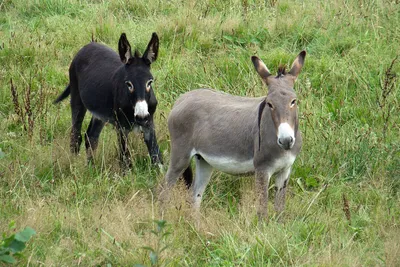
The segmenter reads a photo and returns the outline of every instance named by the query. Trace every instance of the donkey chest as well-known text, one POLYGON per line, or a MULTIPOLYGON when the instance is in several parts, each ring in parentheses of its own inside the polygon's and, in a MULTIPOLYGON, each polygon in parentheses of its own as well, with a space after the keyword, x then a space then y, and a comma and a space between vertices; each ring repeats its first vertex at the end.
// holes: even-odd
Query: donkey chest
POLYGON ((278 157, 277 157, 272 160, 266 164, 266 170, 272 175, 275 173, 280 172, 280 171, 291 167, 293 164, 297 156, 289 152, 287 152, 278 157))

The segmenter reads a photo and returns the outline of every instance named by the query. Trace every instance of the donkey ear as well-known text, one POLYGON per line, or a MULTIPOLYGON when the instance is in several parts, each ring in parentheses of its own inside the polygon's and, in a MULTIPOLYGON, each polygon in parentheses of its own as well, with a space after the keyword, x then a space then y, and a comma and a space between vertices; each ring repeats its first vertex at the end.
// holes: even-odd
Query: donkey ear
POLYGON ((144 51, 143 59, 149 64, 153 63, 157 58, 159 46, 159 39, 156 33, 154 32, 145 52, 144 51))
POLYGON ((265 82, 267 82, 267 78, 271 75, 270 72, 266 66, 261 59, 260 59, 256 56, 252 56, 251 59, 256 70, 260 76, 264 81, 265 82))
POLYGON ((119 38, 118 48, 121 61, 126 64, 132 56, 131 49, 131 47, 126 37, 126 33, 122 33, 120 39, 119 38))
POLYGON ((303 52, 302 50, 294 61, 292 65, 291 70, 289 71, 289 75, 290 74, 296 78, 299 74, 304 64, 305 59, 306 55, 306 51, 304 49, 303 52))

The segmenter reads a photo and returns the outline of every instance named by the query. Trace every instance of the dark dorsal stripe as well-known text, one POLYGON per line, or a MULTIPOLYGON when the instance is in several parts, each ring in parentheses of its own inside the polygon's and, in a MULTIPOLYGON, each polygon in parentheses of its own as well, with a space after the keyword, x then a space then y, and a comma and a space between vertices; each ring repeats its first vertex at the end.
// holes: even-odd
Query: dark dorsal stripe
POLYGON ((262 115, 264 109, 266 105, 266 99, 264 99, 260 104, 258 112, 258 138, 259 146, 258 150, 260 150, 261 142, 261 131, 260 127, 262 115))

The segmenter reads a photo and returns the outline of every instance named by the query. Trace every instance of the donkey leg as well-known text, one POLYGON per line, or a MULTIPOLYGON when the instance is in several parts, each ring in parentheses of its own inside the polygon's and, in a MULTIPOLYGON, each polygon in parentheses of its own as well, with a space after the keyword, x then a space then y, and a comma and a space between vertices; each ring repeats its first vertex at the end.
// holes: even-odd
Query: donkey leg
POLYGON ((269 182, 271 175, 266 171, 257 171, 257 169, 255 174, 256 178, 256 195, 258 199, 259 204, 258 205, 257 216, 258 214, 259 219, 266 219, 268 222, 268 208, 267 210, 268 202, 268 190, 269 182))
POLYGON ((160 211, 162 216, 165 208, 165 204, 169 201, 169 192, 176 183, 178 179, 184 172, 189 166, 190 169, 190 152, 186 153, 181 151, 177 148, 172 147, 171 152, 171 157, 168 170, 165 176, 164 182, 160 184, 159 189, 159 193, 160 211))
POLYGON ((75 154, 79 153, 81 142, 82 144, 82 140, 81 129, 83 120, 87 110, 83 104, 81 100, 79 94, 77 97, 76 94, 71 94, 71 101, 72 121, 72 125, 70 141, 70 146, 71 152, 75 154))
POLYGON ((151 118, 151 122, 150 122, 148 127, 144 127, 143 131, 144 133, 144 140, 148 149, 149 155, 150 155, 152 164, 162 164, 163 162, 161 153, 158 145, 157 142, 154 126, 153 120, 151 118))
POLYGON ((128 145, 127 141, 128 139, 128 135, 129 131, 122 128, 118 128, 119 136, 120 156, 120 165, 123 170, 124 170, 127 168, 131 168, 132 166, 132 160, 130 156, 130 153, 128 149, 128 145))
POLYGON ((279 216, 282 212, 285 206, 285 200, 287 185, 289 180, 289 176, 291 171, 291 167, 290 167, 281 171, 277 174, 276 181, 275 180, 276 191, 274 207, 277 214, 279 216))
POLYGON ((104 126, 104 122, 94 117, 92 117, 86 133, 85 136, 85 142, 87 158, 88 163, 92 161, 93 159, 94 153, 98 145, 98 139, 101 132, 104 126))
POLYGON ((204 191, 205 191, 206 187, 210 180, 213 170, 212 166, 207 163, 201 156, 197 155, 196 156, 196 173, 194 185, 193 190, 193 205, 195 218, 197 222, 197 225, 200 221, 200 207, 204 191))

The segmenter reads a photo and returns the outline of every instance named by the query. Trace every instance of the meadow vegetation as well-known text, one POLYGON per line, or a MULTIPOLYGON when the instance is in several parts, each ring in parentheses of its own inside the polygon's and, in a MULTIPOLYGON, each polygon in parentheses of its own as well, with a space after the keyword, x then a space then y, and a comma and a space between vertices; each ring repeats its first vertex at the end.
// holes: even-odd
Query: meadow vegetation
MULTIPOLYGON (((19 261, 20 265, 71 266, 121 266, 137 264, 160 266, 265 266, 288 265, 338 266, 400 266, 400 91, 399 87, 400 59, 400 4, 398 0, 378 0, 300 1, 276 0, 182 1, 90 0, 2 0, 0 6, 0 230, 8 237, 14 232, 7 227, 12 222, 18 231, 28 226, 36 231, 19 261), (84 146, 76 157, 69 153, 70 107, 67 100, 56 106, 51 103, 68 83, 68 67, 75 53, 93 38, 116 49, 119 36, 125 31, 131 44, 143 51, 153 31, 160 36, 159 58, 151 67, 155 79, 154 88, 159 102, 156 118, 157 137, 165 159, 169 163, 169 137, 165 121, 174 102, 180 94, 196 88, 210 87, 232 94, 246 96, 261 96, 267 93, 251 63, 250 57, 257 54, 274 73, 279 64, 290 64, 301 50, 307 50, 306 62, 295 87, 300 103, 300 128, 303 133, 303 149, 294 166, 289 185, 286 210, 281 224, 273 215, 268 225, 257 221, 253 177, 232 176, 215 172, 203 199, 202 222, 198 229, 193 226, 184 186, 180 185, 174 191, 174 201, 165 218, 168 223, 160 228, 156 186, 162 181, 167 163, 162 170, 152 167, 140 134, 130 134, 131 152, 134 156, 133 168, 125 174, 119 170, 116 131, 109 125, 103 130, 94 165, 86 166, 84 146)), ((88 114, 83 129, 87 127, 89 120, 88 114)))

